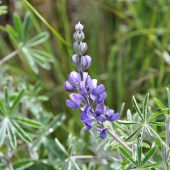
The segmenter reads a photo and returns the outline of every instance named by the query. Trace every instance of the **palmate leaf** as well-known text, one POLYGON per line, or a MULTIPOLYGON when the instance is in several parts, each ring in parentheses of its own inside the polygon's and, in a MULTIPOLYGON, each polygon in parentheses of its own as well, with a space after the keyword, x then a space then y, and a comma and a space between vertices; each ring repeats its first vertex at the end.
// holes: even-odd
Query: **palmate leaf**
POLYGON ((36 35, 32 38, 29 40, 28 34, 28 30, 32 22, 31 23, 31 19, 29 14, 28 12, 25 16, 23 24, 20 18, 16 13, 14 16, 14 22, 15 28, 11 27, 12 26, 7 26, 7 31, 15 47, 18 47, 18 53, 19 55, 22 53, 26 59, 28 63, 28 64, 33 71, 34 73, 38 74, 38 65, 44 68, 44 69, 48 69, 50 68, 51 56, 50 54, 47 54, 47 52, 41 52, 41 50, 39 50, 33 49, 37 46, 45 42, 49 37, 49 33, 47 32, 43 32, 36 35))
POLYGON ((34 47, 46 41, 49 37, 49 33, 47 32, 43 32, 41 33, 40 33, 34 37, 26 43, 25 47, 30 48, 34 47))
POLYGON ((43 55, 39 55, 39 52, 38 54, 36 50, 29 49, 29 53, 32 58, 34 59, 35 63, 39 65, 43 68, 48 70, 49 68, 50 70, 50 64, 49 63, 50 59, 48 58, 43 57, 46 56, 45 55, 44 53, 44 56, 43 55))
POLYGON ((37 74, 38 74, 39 70, 38 71, 38 67, 35 61, 31 55, 29 49, 25 47, 24 48, 23 46, 22 51, 24 54, 27 60, 29 65, 33 71, 37 74))

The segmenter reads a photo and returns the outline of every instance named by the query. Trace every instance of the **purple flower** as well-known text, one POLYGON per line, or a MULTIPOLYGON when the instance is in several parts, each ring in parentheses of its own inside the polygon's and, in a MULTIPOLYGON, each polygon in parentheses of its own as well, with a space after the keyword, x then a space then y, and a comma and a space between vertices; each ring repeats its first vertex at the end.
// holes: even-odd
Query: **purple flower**
POLYGON ((84 100, 83 96, 77 93, 74 93, 70 94, 70 96, 71 100, 67 100, 66 103, 67 106, 73 109, 78 109, 76 108, 80 107, 80 103, 84 100))
POLYGON ((77 87, 77 86, 81 80, 81 77, 79 73, 75 71, 74 71, 70 73, 68 77, 68 83, 69 81, 71 85, 75 87, 77 87))
POLYGON ((85 131, 87 131, 91 129, 92 125, 91 120, 90 119, 86 119, 84 120, 83 121, 84 125, 85 125, 83 129, 85 131))
POLYGON ((105 113, 107 120, 111 121, 115 121, 119 119, 120 118, 120 114, 118 113, 114 113, 114 110, 110 109, 107 109, 106 113, 105 113))
POLYGON ((93 90, 92 94, 96 95, 97 96, 104 92, 105 90, 105 86, 102 84, 98 86, 93 90))
POLYGON ((81 57, 81 62, 83 70, 84 70, 88 69, 91 65, 92 61, 91 57, 87 55, 81 57))
POLYGON ((105 92, 101 93, 96 99, 96 101, 98 104, 103 103, 106 98, 106 96, 107 96, 105 92))
POLYGON ((90 111, 91 111, 91 106, 90 105, 86 105, 84 108, 82 114, 81 112, 80 118, 81 120, 90 119, 92 118, 92 115, 90 111))
POLYGON ((101 139, 105 139, 106 135, 106 131, 108 131, 108 128, 100 128, 102 129, 97 129, 100 133, 100 135, 101 139))
POLYGON ((66 90, 71 92, 75 90, 75 86, 74 88, 73 85, 68 81, 67 80, 64 84, 65 91, 66 90))
POLYGON ((102 84, 97 85, 97 81, 96 79, 92 79, 90 75, 85 70, 89 68, 92 62, 92 58, 89 56, 84 54, 87 49, 87 44, 82 40, 86 37, 85 36, 83 32, 83 27, 84 26, 79 23, 75 26, 76 31, 73 36, 75 40, 74 44, 73 46, 76 53, 71 58, 73 63, 76 67, 77 68, 77 72, 75 71, 71 72, 68 77, 68 80, 64 82, 64 87, 66 91, 72 92, 69 97, 70 97, 70 100, 66 100, 66 105, 71 108, 73 109, 77 109, 79 108, 82 112, 80 116, 81 121, 84 125, 84 130, 86 131, 90 130, 96 123, 100 128, 96 130, 100 132, 100 136, 103 140, 106 136, 106 132, 108 131, 108 128, 105 128, 104 122, 109 121, 113 121, 118 120, 120 116, 119 113, 113 113, 115 112, 111 109, 106 109, 105 102, 105 100, 107 95, 105 91, 105 86, 102 84))
POLYGON ((74 102, 70 100, 66 100, 66 105, 71 108, 74 109, 80 108, 79 107, 79 105, 78 105, 74 102))

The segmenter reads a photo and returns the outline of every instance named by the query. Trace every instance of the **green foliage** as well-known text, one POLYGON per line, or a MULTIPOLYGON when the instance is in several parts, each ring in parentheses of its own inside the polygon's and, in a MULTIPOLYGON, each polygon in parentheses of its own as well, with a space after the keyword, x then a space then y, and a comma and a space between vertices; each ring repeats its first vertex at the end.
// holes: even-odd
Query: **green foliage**
POLYGON ((39 49, 36 49, 35 47, 45 42, 49 37, 49 36, 48 32, 43 32, 36 35, 32 38, 30 39, 28 35, 29 29, 29 28, 31 24, 30 14, 28 12, 25 16, 23 23, 17 14, 14 14, 13 21, 14 19, 14 29, 12 26, 8 25, 7 27, 7 31, 9 35, 15 46, 17 46, 18 50, 18 53, 22 52, 24 55, 28 63, 32 70, 36 73, 38 73, 38 69, 37 65, 39 65, 44 68, 46 69, 50 69, 50 64, 48 63, 52 61, 52 57, 50 54, 39 49))
POLYGON ((20 112, 18 106, 19 108, 19 104, 24 93, 24 90, 19 91, 19 92, 12 96, 9 96, 8 93, 7 89, 5 88, 3 93, 3 97, 0 101, 0 128, 0 146, 2 146, 4 142, 6 136, 8 137, 9 141, 10 144, 13 149, 15 149, 17 144, 16 138, 16 134, 17 135, 26 142, 31 143, 31 139, 27 132, 21 127, 24 125, 31 127, 40 127, 41 125, 42 124, 38 122, 30 119, 25 118, 19 115, 20 112))
POLYGON ((3 1, 0 7, 0 22, 4 25, 0 25, 0 130, 0 169, 32 170, 36 169, 57 170, 91 170, 102 169, 113 170, 146 169, 163 169, 168 170, 170 166, 170 104, 169 79, 170 51, 169 45, 170 39, 170 26, 169 22, 170 14, 170 6, 168 0, 150 1, 131 0, 123 1, 98 0, 88 1, 73 1, 59 0, 54 2, 50 1, 21 1, 17 0, 9 5, 3 1), (110 136, 102 140, 92 131, 88 134, 81 131, 82 125, 79 120, 79 113, 65 108, 65 94, 63 88, 63 84, 72 67, 70 60, 72 53, 72 32, 74 24, 79 20, 84 24, 88 46, 88 54, 92 56, 93 61, 90 73, 101 82, 107 85, 108 105, 121 113, 121 119, 114 124, 108 124, 112 132, 117 134, 133 151, 128 151, 110 136), (120 107, 122 101, 127 104, 120 107), (7 56, 6 62, 1 62, 7 56), (167 87, 167 94, 164 92, 167 87), (51 31, 50 35, 47 30, 51 31))

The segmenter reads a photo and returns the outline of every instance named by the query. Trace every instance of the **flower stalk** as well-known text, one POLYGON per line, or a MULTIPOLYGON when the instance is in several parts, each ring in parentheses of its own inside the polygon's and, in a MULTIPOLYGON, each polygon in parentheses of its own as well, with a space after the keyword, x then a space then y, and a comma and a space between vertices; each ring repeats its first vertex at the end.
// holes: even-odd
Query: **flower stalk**
POLYGON ((77 72, 75 71, 71 72, 68 77, 68 79, 64 84, 65 91, 72 92, 69 96, 71 100, 66 100, 66 105, 71 108, 74 109, 80 109, 82 113, 81 112, 80 118, 83 124, 84 124, 84 128, 82 128, 86 131, 90 130, 94 126, 99 133, 101 138, 103 139, 105 138, 107 133, 115 140, 127 150, 131 152, 131 149, 122 141, 118 135, 110 131, 111 130, 107 127, 106 127, 104 123, 108 121, 113 122, 119 119, 120 115, 119 113, 115 113, 115 111, 106 107, 105 104, 105 100, 107 96, 106 92, 105 91, 105 86, 102 84, 98 85, 96 79, 92 79, 91 77, 86 70, 90 67, 92 62, 92 58, 88 55, 84 55, 87 49, 87 44, 83 41, 85 37, 83 30, 83 26, 79 21, 75 26, 75 32, 73 36, 75 40, 73 46, 75 53, 71 58, 73 63, 77 70, 77 72), (97 129, 95 125, 96 125, 100 128, 98 128, 97 129))

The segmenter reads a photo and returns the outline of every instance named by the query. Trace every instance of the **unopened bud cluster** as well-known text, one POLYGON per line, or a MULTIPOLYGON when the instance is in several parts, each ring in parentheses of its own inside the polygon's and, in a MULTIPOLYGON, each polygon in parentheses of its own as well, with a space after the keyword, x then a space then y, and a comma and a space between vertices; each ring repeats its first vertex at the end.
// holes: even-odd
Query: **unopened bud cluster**
POLYGON ((79 21, 75 26, 75 33, 73 35, 75 41, 73 45, 74 51, 75 49, 76 55, 75 53, 72 57, 72 61, 73 63, 77 68, 78 70, 82 72, 89 68, 91 64, 92 60, 90 56, 86 55, 84 57, 84 53, 85 53, 87 49, 87 45, 83 40, 85 37, 83 30, 83 26, 84 27, 79 21))

